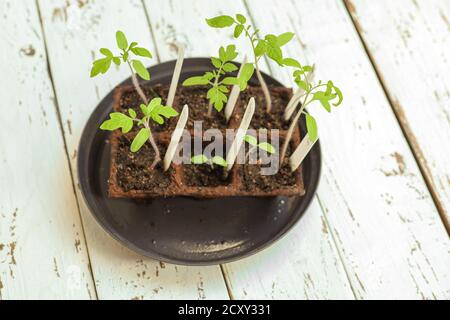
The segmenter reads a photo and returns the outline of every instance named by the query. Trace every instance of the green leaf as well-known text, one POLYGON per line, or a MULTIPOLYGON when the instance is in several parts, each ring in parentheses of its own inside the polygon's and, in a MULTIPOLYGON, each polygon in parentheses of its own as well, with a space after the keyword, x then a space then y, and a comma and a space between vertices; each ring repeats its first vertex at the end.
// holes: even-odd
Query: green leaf
POLYGON ((129 50, 130 50, 138 45, 138 43, 136 42, 132 42, 129 46, 129 50))
POLYGON ((233 34, 235 38, 238 38, 242 33, 244 29, 244 25, 240 24, 238 26, 237 24, 234 30, 234 34, 233 34))
POLYGON ((223 15, 208 19, 206 19, 207 24, 211 27, 218 28, 222 28, 231 26, 235 21, 231 16, 223 15))
POLYGON ((220 67, 222 64, 221 60, 215 57, 211 57, 211 61, 215 68, 220 68, 220 67))
POLYGON ((244 24, 246 23, 247 19, 241 14, 236 14, 236 19, 239 23, 244 24))
POLYGON ((106 73, 109 68, 110 67, 112 58, 108 57, 107 57, 95 61, 94 60, 90 75, 92 77, 94 77, 100 73, 104 74, 105 73, 106 73))
POLYGON ((164 116, 165 118, 169 118, 178 116, 179 113, 173 108, 169 106, 159 106, 155 112, 156 112, 160 115, 164 116))
POLYGON ((258 147, 259 148, 271 154, 277 153, 276 152, 275 148, 269 143, 267 142, 263 142, 259 144, 258 147))
POLYGON ((128 60, 129 54, 130 53, 126 52, 123 54, 123 61, 126 62, 128 60))
POLYGON ((238 69, 239 68, 232 63, 228 62, 223 65, 223 70, 227 72, 232 72, 238 69))
POLYGON ((309 72, 313 71, 313 67, 311 66, 305 65, 307 66, 303 66, 303 71, 305 72, 309 72))
POLYGON ((150 75, 148 71, 145 67, 141 61, 137 60, 133 60, 132 63, 133 67, 136 72, 142 79, 146 80, 150 80, 150 75))
POLYGON ((319 91, 320 92, 315 92, 313 95, 313 100, 318 100, 325 109, 326 111, 331 112, 331 107, 329 103, 330 97, 333 97, 331 96, 327 96, 326 97, 325 92, 319 91))
POLYGON ((214 106, 216 110, 220 112, 223 108, 223 103, 227 101, 227 97, 220 91, 218 87, 212 87, 214 88, 210 88, 207 93, 207 97, 209 100, 214 106))
POLYGON ((100 127, 100 129, 105 130, 112 131, 121 128, 123 133, 125 133, 129 132, 132 128, 133 124, 133 120, 131 118, 124 114, 119 112, 114 112, 110 114, 110 119, 104 121, 100 127))
POLYGON ((310 140, 314 142, 317 138, 318 131, 316 122, 314 118, 315 117, 313 117, 307 113, 305 113, 306 119, 306 125, 310 140))
POLYGON ((227 166, 227 164, 226 160, 222 157, 218 156, 215 156, 211 159, 212 163, 213 163, 220 166, 225 167, 227 166))
POLYGON ((283 61, 281 48, 275 44, 269 43, 266 48, 266 53, 268 57, 276 62, 280 65, 282 65, 282 61, 283 61))
POLYGON ((135 119, 137 115, 135 111, 133 109, 129 108, 128 111, 129 115, 134 119, 135 119))
POLYGON ((309 90, 308 89, 308 86, 306 82, 302 80, 298 79, 299 80, 295 79, 297 80, 295 81, 299 87, 305 91, 309 90))
POLYGON ((150 117, 150 111, 148 107, 144 104, 142 104, 141 103, 140 108, 142 112, 145 116, 150 117))
POLYGON ((164 118, 158 114, 154 113, 151 116, 152 120, 161 125, 164 124, 164 118))
POLYGON ((223 85, 219 85, 218 88, 221 92, 226 93, 230 92, 229 91, 227 87, 223 85))
POLYGON ((149 102, 149 103, 147 107, 148 109, 149 114, 153 113, 156 108, 160 106, 161 106, 162 99, 158 97, 154 98, 149 102))
POLYGON ((340 89, 333 84, 333 87, 336 94, 338 98, 338 101, 332 104, 335 106, 339 106, 342 103, 343 99, 343 95, 340 89))
POLYGON ((150 51, 145 48, 141 47, 133 47, 130 49, 135 55, 143 57, 152 58, 152 53, 151 55, 150 51))
POLYGON ((286 32, 276 37, 276 42, 279 47, 283 46, 289 42, 290 41, 291 41, 295 34, 291 32, 286 32))
POLYGON ((116 39, 117 45, 120 49, 125 50, 126 50, 128 46, 128 42, 126 37, 124 33, 120 30, 116 32, 116 39))
POLYGON ((234 45, 228 45, 225 50, 223 47, 220 47, 219 52, 219 57, 222 62, 225 62, 234 60, 237 56, 238 54, 236 50, 236 46, 234 45))
POLYGON ((182 85, 185 86, 202 85, 206 85, 210 81, 203 76, 193 76, 195 77, 191 77, 185 80, 182 85))
POLYGON ((203 164, 207 162, 208 162, 209 159, 204 155, 202 154, 198 155, 196 155, 191 158, 191 162, 194 164, 203 164))
POLYGON ((137 152, 145 143, 149 138, 151 133, 149 128, 142 128, 135 137, 132 142, 131 147, 131 151, 133 152, 137 152))
POLYGON ((240 78, 246 79, 247 81, 250 80, 254 72, 254 65, 251 63, 246 63, 242 68, 241 75, 240 73, 240 78))
POLYGON ((227 77, 223 79, 221 83, 225 85, 239 85, 239 83, 240 83, 238 78, 234 77, 227 77))
POLYGON ((121 61, 119 57, 113 57, 112 59, 114 63, 118 66, 121 64, 121 61))
POLYGON ((101 53, 107 57, 112 57, 113 55, 111 51, 109 49, 105 48, 101 48, 100 51, 101 53))
POLYGON ((256 137, 249 135, 245 135, 244 137, 244 141, 251 145, 256 147, 258 144, 256 137))
POLYGON ((301 68, 301 64, 296 60, 292 58, 284 58, 282 61, 282 63, 283 65, 297 68, 301 68))
POLYGON ((255 48, 255 52, 254 52, 257 57, 261 56, 265 54, 267 49, 267 43, 263 40, 259 40, 255 48))

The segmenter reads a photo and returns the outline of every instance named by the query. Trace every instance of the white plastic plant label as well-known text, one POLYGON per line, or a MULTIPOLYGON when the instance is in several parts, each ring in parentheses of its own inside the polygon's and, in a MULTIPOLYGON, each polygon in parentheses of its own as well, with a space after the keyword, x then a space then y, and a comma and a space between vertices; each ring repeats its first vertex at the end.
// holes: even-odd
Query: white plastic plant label
POLYGON ((239 127, 237 130, 235 137, 226 157, 227 167, 227 171, 230 171, 233 166, 245 137, 252 118, 255 111, 255 99, 252 97, 249 101, 239 127))
POLYGON ((168 170, 172 161, 178 146, 180 140, 183 134, 184 129, 188 119, 189 114, 188 109, 188 105, 184 105, 183 109, 180 116, 175 129, 171 137, 171 140, 168 147, 165 155, 163 164, 164 166, 164 171, 168 170))
POLYGON ((183 63, 184 59, 184 47, 182 44, 178 44, 178 55, 172 78, 171 83, 169 90, 167 101, 166 105, 171 106, 173 107, 173 103, 178 83, 183 63))
POLYGON ((294 152, 291 156, 289 160, 291 171, 295 171, 300 165, 306 156, 312 148, 318 139, 318 137, 313 141, 310 140, 308 133, 302 140, 300 144, 297 147, 294 152))

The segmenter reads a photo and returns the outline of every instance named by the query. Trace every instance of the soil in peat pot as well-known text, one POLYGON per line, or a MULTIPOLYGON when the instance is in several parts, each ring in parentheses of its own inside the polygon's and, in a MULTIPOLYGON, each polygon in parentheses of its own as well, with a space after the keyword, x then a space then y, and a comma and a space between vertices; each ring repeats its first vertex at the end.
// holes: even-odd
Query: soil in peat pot
MULTIPOLYGON (((118 144, 118 148, 116 157, 117 177, 118 185, 126 192, 133 190, 141 190, 145 191, 150 190, 163 190, 169 187, 171 183, 171 177, 173 172, 173 168, 169 168, 165 173, 162 167, 163 163, 161 160, 153 170, 149 170, 155 156, 155 152, 149 143, 144 144, 138 152, 134 153, 130 151, 131 139, 126 136, 120 136, 118 144)), ((165 155, 166 147, 162 145, 158 145, 161 155, 165 155)))
POLYGON ((255 104, 256 106, 254 115, 251 121, 250 127, 254 129, 266 128, 267 129, 277 129, 288 130, 290 122, 284 120, 284 111, 290 99, 289 92, 288 90, 278 90, 279 88, 269 87, 272 103, 272 107, 270 112, 267 112, 266 105, 266 101, 263 93, 260 87, 249 87, 248 91, 248 96, 251 96, 255 97, 255 104))
MULTIPOLYGON (((138 118, 142 118, 143 114, 140 108, 140 106, 143 102, 136 90, 132 90, 124 92, 120 98, 119 103, 120 112, 127 113, 127 109, 133 109, 137 114, 138 118)), ((158 85, 150 86, 142 86, 142 89, 148 100, 150 101, 154 98, 161 97, 162 101, 162 105, 165 105, 168 94, 169 88, 167 85, 158 85)), ((169 131, 174 129, 176 125, 176 120, 172 119, 165 119, 164 124, 160 125, 155 125, 151 128, 153 132, 160 132, 169 131)), ((131 132, 135 132, 139 131, 139 129, 136 125, 131 132)))
MULTIPOLYGON (((292 145, 290 144, 287 150, 286 156, 277 173, 272 175, 262 175, 261 168, 269 166, 264 164, 251 164, 247 163, 240 166, 239 171, 243 184, 243 188, 247 191, 258 190, 269 192, 275 190, 292 187, 296 186, 297 178, 297 171, 293 172, 291 171, 289 163, 289 156, 291 153, 292 145)), ((276 154, 272 156, 279 157, 279 151, 284 141, 280 139, 279 147, 276 154)), ((246 142, 246 148, 250 147, 246 142)))
POLYGON ((208 164, 204 164, 198 165, 190 164, 192 165, 185 165, 184 168, 183 183, 188 186, 195 187, 212 187, 225 186, 230 184, 231 180, 231 173, 227 177, 225 168, 217 165, 212 166, 208 164))
POLYGON ((213 106, 211 118, 207 116, 209 104, 207 97, 208 86, 193 86, 191 87, 183 87, 177 94, 177 104, 180 108, 186 104, 189 106, 189 118, 187 122, 186 129, 194 129, 194 121, 203 121, 202 126, 203 130, 214 128, 221 129, 226 129, 228 126, 223 110, 219 113, 213 106))

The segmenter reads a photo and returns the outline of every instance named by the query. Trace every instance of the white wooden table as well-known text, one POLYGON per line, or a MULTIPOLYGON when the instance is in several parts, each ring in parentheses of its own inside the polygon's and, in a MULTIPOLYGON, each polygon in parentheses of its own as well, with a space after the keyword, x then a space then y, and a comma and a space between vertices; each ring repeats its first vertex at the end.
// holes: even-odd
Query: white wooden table
MULTIPOLYGON (((316 299, 320 298, 365 299, 450 299, 450 291, 450 0, 355 0, 351 1, 331 0, 265 0, 225 1, 113 0, 0 0, 0 240, 0 298, 153 299, 175 298, 196 299, 316 299), (173 43, 185 43, 188 56, 211 56, 220 45, 232 41, 227 31, 208 29, 203 18, 238 12, 246 14, 262 32, 295 31, 299 37, 287 47, 289 55, 316 64, 319 77, 334 80, 345 93, 345 103, 330 117, 319 109, 311 110, 318 120, 324 157, 323 172, 319 190, 308 212, 289 234, 270 248, 252 257, 222 266, 188 267, 169 265, 143 258, 114 241, 94 221, 83 202, 77 183, 76 161, 78 140, 86 120, 101 98, 128 75, 125 69, 89 80, 89 70, 98 47, 115 45, 114 31, 120 29, 156 53, 155 63, 175 59, 173 43)), ((264 70, 291 86, 289 73, 265 62, 264 70)))

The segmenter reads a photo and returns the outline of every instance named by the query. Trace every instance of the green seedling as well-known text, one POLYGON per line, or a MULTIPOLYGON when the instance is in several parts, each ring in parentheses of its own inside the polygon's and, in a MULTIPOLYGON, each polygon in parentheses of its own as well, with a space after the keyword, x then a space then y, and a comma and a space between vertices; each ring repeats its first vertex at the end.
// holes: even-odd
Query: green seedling
POLYGON ((268 153, 269 154, 275 154, 276 150, 273 146, 273 145, 267 142, 260 142, 259 144, 257 138, 251 135, 245 135, 244 137, 244 141, 248 143, 251 147, 246 154, 245 158, 246 160, 250 158, 250 154, 254 151, 259 149, 264 151, 268 153))
POLYGON ((170 106, 165 106, 161 105, 161 98, 154 98, 147 104, 141 104, 140 107, 143 114, 143 118, 138 118, 136 112, 132 109, 128 109, 128 115, 118 112, 110 113, 110 119, 104 121, 99 129, 111 131, 121 128, 122 133, 127 133, 133 128, 134 124, 141 128, 131 143, 131 152, 138 152, 148 139, 155 153, 155 157, 153 162, 150 167, 152 171, 161 159, 159 150, 153 138, 150 122, 153 122, 160 125, 164 124, 165 120, 178 115, 178 112, 170 106))
POLYGON ((314 101, 318 101, 327 112, 331 112, 332 106, 338 107, 343 102, 343 96, 341 90, 330 80, 326 82, 320 81, 316 84, 310 82, 309 80, 308 74, 314 71, 312 66, 303 66, 296 62, 296 69, 293 73, 294 81, 304 92, 300 97, 301 101, 300 106, 291 123, 285 140, 282 147, 280 162, 282 163, 286 154, 287 148, 295 128, 302 114, 305 114, 306 125, 309 137, 310 140, 314 142, 318 136, 318 130, 316 121, 313 116, 306 112, 305 108, 314 101))
POLYGON ((112 63, 119 67, 122 62, 127 64, 131 72, 132 83, 144 103, 148 105, 148 100, 140 86, 137 75, 145 80, 150 80, 150 74, 142 62, 137 58, 152 58, 150 51, 143 47, 139 47, 137 42, 132 42, 128 45, 128 40, 123 32, 119 30, 116 33, 116 40, 117 46, 120 51, 119 55, 114 55, 110 49, 102 48, 99 50, 103 57, 94 61, 91 69, 90 76, 94 77, 100 74, 104 74, 109 70, 112 63))
POLYGON ((235 26, 233 34, 234 38, 239 38, 242 34, 249 40, 253 53, 253 63, 255 70, 266 100, 266 108, 268 112, 270 112, 272 103, 270 93, 266 83, 260 72, 259 63, 260 59, 265 56, 282 66, 293 66, 291 65, 297 61, 291 58, 284 58, 283 56, 282 47, 292 40, 294 33, 290 32, 286 32, 279 35, 268 34, 261 38, 258 35, 259 29, 252 29, 252 25, 247 23, 247 18, 241 14, 236 14, 234 19, 232 16, 224 15, 219 16, 209 19, 205 19, 208 25, 214 28, 223 28, 235 26))
POLYGON ((194 164, 198 165, 203 164, 209 164, 213 169, 215 164, 221 167, 225 167, 227 166, 227 162, 226 161, 223 157, 219 156, 215 156, 211 158, 209 158, 203 154, 199 154, 201 155, 194 155, 191 159, 191 163, 194 164))
POLYGON ((204 75, 190 77, 183 82, 183 86, 205 85, 209 85, 210 87, 207 93, 209 104, 207 116, 211 118, 213 106, 219 113, 223 109, 224 105, 228 100, 226 93, 229 91, 226 85, 232 85, 236 84, 240 86, 241 91, 245 89, 248 81, 253 73, 253 65, 244 65, 239 78, 230 76, 226 76, 226 74, 237 70, 238 68, 232 61, 236 58, 238 54, 234 45, 229 45, 225 48, 220 46, 218 57, 212 57, 211 60, 214 69, 205 73, 204 75))

